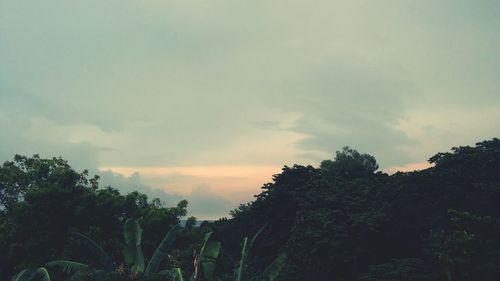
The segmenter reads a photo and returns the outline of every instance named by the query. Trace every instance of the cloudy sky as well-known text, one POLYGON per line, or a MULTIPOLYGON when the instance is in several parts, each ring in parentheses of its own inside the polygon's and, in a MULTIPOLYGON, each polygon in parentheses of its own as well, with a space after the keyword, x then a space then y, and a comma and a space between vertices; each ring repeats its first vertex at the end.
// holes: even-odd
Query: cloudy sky
POLYGON ((172 204, 184 197, 189 200, 191 214, 203 218, 223 216, 240 202, 248 201, 282 166, 296 163, 316 165, 323 159, 331 158, 335 151, 346 145, 375 156, 384 171, 420 168, 435 152, 500 136, 500 1, 329 1, 140 0, 30 1, 0 0, 0 161, 10 160, 16 154, 39 154, 44 157, 61 156, 77 169, 86 168, 102 174, 102 182, 127 191, 138 189, 172 204))

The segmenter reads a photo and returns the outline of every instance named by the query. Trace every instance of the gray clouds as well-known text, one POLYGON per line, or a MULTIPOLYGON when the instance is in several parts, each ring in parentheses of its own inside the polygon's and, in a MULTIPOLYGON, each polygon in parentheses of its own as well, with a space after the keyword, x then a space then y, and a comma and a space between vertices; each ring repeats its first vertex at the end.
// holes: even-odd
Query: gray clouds
MULTIPOLYGON (((214 219, 228 214, 229 211, 237 207, 237 203, 231 201, 213 192, 209 186, 205 185, 197 185, 194 190, 185 195, 181 195, 175 192, 167 192, 160 189, 156 189, 149 186, 144 183, 139 173, 135 173, 128 177, 108 171, 99 171, 101 185, 107 186, 108 185, 117 188, 124 193, 128 193, 137 190, 148 195, 149 199, 158 198, 167 206, 175 206, 179 202, 184 199, 188 200, 188 216, 194 215, 199 219, 214 219)), ((171 178, 161 181, 170 180, 176 180, 171 178)))
MULTIPOLYGON (((0 133, 3 143, 0 152, 1 159, 8 160, 16 153, 30 154, 39 153, 45 156, 61 155, 79 168, 123 167, 250 166, 280 167, 284 164, 316 164, 346 144, 374 155, 385 169, 424 161, 435 152, 497 136, 500 131, 500 84, 497 78, 500 73, 500 5, 494 1, 398 1, 319 1, 313 3, 301 1, 201 2, 147 0, 143 1, 22 2, 8 0, 0 2, 0 133)), ((179 179, 170 175, 155 179, 143 177, 143 190, 149 186, 169 191, 169 185, 178 185, 179 179)), ((196 186, 207 184, 218 197, 224 198, 222 191, 209 179, 192 179, 186 194, 197 191, 196 186)), ((224 192, 254 185, 254 181, 225 187, 224 192)), ((245 189, 249 201, 251 192, 245 189)))

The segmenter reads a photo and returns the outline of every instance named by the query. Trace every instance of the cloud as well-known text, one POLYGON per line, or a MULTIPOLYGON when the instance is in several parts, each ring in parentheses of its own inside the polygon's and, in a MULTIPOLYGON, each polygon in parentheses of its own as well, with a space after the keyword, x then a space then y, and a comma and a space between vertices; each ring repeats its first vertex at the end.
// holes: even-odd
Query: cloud
MULTIPOLYGON (((168 193, 175 193, 183 196, 187 196, 196 192, 200 186, 210 186, 210 193, 226 199, 233 205, 252 200, 254 195, 259 194, 259 188, 265 183, 272 181, 272 175, 281 172, 281 166, 182 166, 180 167, 101 167, 99 172, 109 175, 114 175, 113 179, 139 179, 140 174, 140 181, 145 183, 157 190, 161 190, 168 193)), ((130 186, 128 183, 124 186, 130 186)))
MULTIPOLYGON (((11 159, 15 153, 63 156, 79 168, 120 167, 140 169, 150 167, 269 166, 278 167, 296 163, 316 165, 346 144, 375 156, 383 169, 422 162, 438 151, 446 151, 453 145, 468 144, 497 135, 500 108, 498 76, 500 72, 500 4, 494 1, 477 3, 450 1, 433 2, 353 1, 318 1, 313 4, 302 1, 200 2, 147 0, 143 1, 103 1, 91 0, 68 4, 64 1, 25 3, 21 1, 5 0, 0 3, 0 132, 1 138, 0 159, 11 159)), ((205 179, 171 176, 142 178, 148 187, 165 188, 195 190, 196 184, 207 185, 219 196, 220 187, 229 185, 228 179, 205 179)), ((255 180, 246 184, 236 198, 249 198, 262 185, 255 180)), ((234 197, 237 187, 225 190, 225 197, 234 197)))
POLYGON ((427 162, 420 162, 418 163, 410 163, 404 166, 395 166, 387 168, 385 171, 390 174, 393 174, 399 171, 400 172, 410 172, 422 170, 433 166, 433 165, 427 162))
POLYGON ((343 146, 348 145, 362 151, 374 154, 381 163, 386 166, 410 160, 398 151, 400 145, 407 145, 415 142, 402 131, 397 128, 400 119, 404 118, 407 109, 416 92, 415 85, 396 74, 385 68, 379 68, 351 60, 347 62, 341 61, 323 62, 319 69, 311 70, 310 77, 304 77, 303 81, 299 84, 298 91, 312 90, 309 95, 300 97, 296 104, 300 104, 305 113, 292 129, 309 136, 302 141, 299 147, 303 149, 314 149, 333 152, 343 146))
POLYGON ((208 185, 199 184, 193 187, 194 189, 184 194, 151 187, 145 183, 140 174, 136 172, 128 176, 123 175, 109 171, 99 171, 101 186, 111 186, 120 190, 124 194, 134 191, 138 191, 146 194, 150 199, 154 198, 158 198, 167 206, 174 206, 182 200, 188 200, 188 216, 194 216, 201 220, 206 219, 212 220, 228 215, 230 211, 238 206, 238 202, 231 201, 218 194, 214 193, 208 185))

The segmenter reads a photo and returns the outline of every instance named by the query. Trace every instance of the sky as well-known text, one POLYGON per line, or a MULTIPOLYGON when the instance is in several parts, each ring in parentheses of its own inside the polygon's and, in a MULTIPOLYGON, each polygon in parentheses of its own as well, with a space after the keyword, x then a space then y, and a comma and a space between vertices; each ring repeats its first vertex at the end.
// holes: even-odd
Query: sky
POLYGON ((31 155, 37 153, 44 157, 62 156, 77 170, 87 169, 100 174, 102 185, 111 185, 125 192, 138 190, 172 205, 185 197, 190 203, 189 212, 202 220, 225 216, 240 203, 247 202, 285 165, 299 164, 316 166, 346 145, 375 156, 382 171, 412 170, 424 168, 429 157, 457 145, 467 145, 500 136, 500 1, 429 0, 425 1, 319 1, 149 0, 22 1, 0 0, 0 162, 11 160, 15 154, 31 155))

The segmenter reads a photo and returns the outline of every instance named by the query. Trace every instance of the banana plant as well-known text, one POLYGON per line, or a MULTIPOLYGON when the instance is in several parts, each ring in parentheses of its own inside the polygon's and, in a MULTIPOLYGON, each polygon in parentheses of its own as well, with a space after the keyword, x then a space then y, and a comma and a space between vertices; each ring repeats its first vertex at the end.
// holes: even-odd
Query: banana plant
MULTIPOLYGON (((141 247, 142 233, 142 229, 139 224, 135 219, 128 219, 124 225, 124 237, 125 241, 124 256, 125 262, 129 265, 132 272, 136 273, 140 273, 144 272, 144 275, 156 274, 161 263, 167 255, 167 252, 175 240, 178 226, 175 226, 166 234, 154 253, 145 270, 144 267, 144 257, 141 247)), ((114 264, 108 254, 95 242, 91 238, 79 233, 74 233, 75 238, 82 244, 88 248, 98 262, 97 268, 110 271, 114 270, 114 264)), ((67 260, 56 260, 46 264, 46 266, 53 267, 60 267, 66 274, 74 275, 89 268, 89 266, 79 262, 67 260)), ((182 280, 177 277, 178 280, 182 280)))
MULTIPOLYGON (((83 234, 76 232, 71 233, 71 235, 74 238, 75 242, 87 250, 93 257, 96 263, 97 268, 111 271, 115 269, 115 264, 109 254, 93 240, 89 237, 83 234)), ((53 265, 60 265, 60 263, 57 263, 53 265)))
MULTIPOLYGON (((247 236, 243 239, 243 243, 240 260, 238 263, 238 266, 235 271, 235 281, 246 281, 245 275, 245 271, 247 266, 247 261, 249 250, 253 245, 260 234, 267 226, 266 224, 255 234, 249 244, 247 236)), ((273 281, 279 274, 281 270, 284 266, 286 262, 287 256, 283 253, 274 260, 270 265, 266 267, 262 273, 249 279, 249 281, 273 281)))
MULTIPOLYGON (((175 240, 176 236, 176 232, 179 226, 174 226, 164 237, 159 245, 155 251, 145 270, 145 275, 153 274, 157 272, 161 263, 167 256, 167 252, 173 244, 175 240)), ((181 277, 181 281, 182 281, 182 275, 179 268, 178 272, 181 277)))
MULTIPOLYGON (((96 268, 99 269, 111 271, 115 269, 115 264, 112 260, 109 254, 108 254, 94 241, 90 238, 85 235, 80 233, 75 232, 70 234, 75 240, 79 244, 84 247, 91 253, 93 257, 96 262, 96 268)), ((56 260, 44 264, 48 267, 55 267, 60 268, 63 272, 72 276, 91 267, 86 264, 80 262, 68 260, 56 260)))
POLYGON ((284 266, 286 262, 287 256, 283 253, 274 260, 270 265, 265 268, 263 272, 259 275, 258 275, 251 279, 251 281, 271 281, 275 280, 281 271, 284 266))
POLYGON ((64 273, 72 275, 73 274, 79 271, 81 271, 85 270, 89 268, 89 266, 85 264, 73 261, 63 260, 57 260, 46 263, 46 266, 51 267, 60 267, 64 273))
POLYGON ((164 270, 159 272, 159 273, 157 274, 170 276, 171 280, 174 281, 184 281, 181 269, 177 267, 170 270, 164 270))
POLYGON ((211 281, 215 280, 215 275, 216 263, 220 250, 221 246, 220 242, 214 241, 208 241, 213 232, 207 232, 204 237, 204 243, 201 249, 199 254, 195 254, 195 272, 191 275, 190 281, 211 281))
POLYGON ((161 263, 167 255, 167 252, 175 240, 175 234, 177 229, 177 225, 169 231, 164 237, 154 253, 145 270, 144 269, 144 256, 141 248, 142 230, 138 222, 134 219, 128 219, 124 226, 124 236, 125 240, 124 257, 127 264, 131 266, 131 272, 140 273, 144 272, 145 275, 150 275, 156 273, 161 263))
POLYGON ((246 236, 243 240, 243 245, 242 247, 240 260, 238 264, 238 266, 235 273, 235 277, 236 281, 241 281, 244 279, 246 264, 246 262, 249 250, 253 245, 258 237, 267 226, 267 222, 265 225, 261 227, 253 237, 248 245, 248 239, 246 236))
MULTIPOLYGON (((284 266, 286 262, 287 256, 283 253, 274 260, 270 265, 266 267, 262 273, 247 280, 251 281, 273 281, 277 277, 284 266)), ((238 267, 235 272, 235 281, 246 281, 247 279, 245 277, 246 262, 248 254, 247 238, 244 238, 241 256, 238 267)))
POLYGON ((124 238, 125 242, 124 255, 125 262, 131 267, 131 271, 135 273, 142 273, 144 270, 144 258, 141 246, 142 236, 143 231, 138 222, 134 219, 127 219, 124 225, 124 238))
POLYGON ((39 278, 39 280, 46 281, 51 281, 48 271, 44 267, 40 267, 36 269, 25 269, 20 272, 14 276, 11 280, 12 281, 30 281, 35 279, 33 278, 39 278))
POLYGON ((180 268, 177 267, 177 268, 172 269, 171 274, 171 278, 172 276, 173 281, 184 281, 182 273, 180 268))
POLYGON ((248 255, 248 247, 247 243, 248 239, 246 236, 243 240, 243 244, 241 253, 241 257, 237 267, 235 279, 237 281, 242 281, 244 276, 246 264, 246 260, 248 255))

